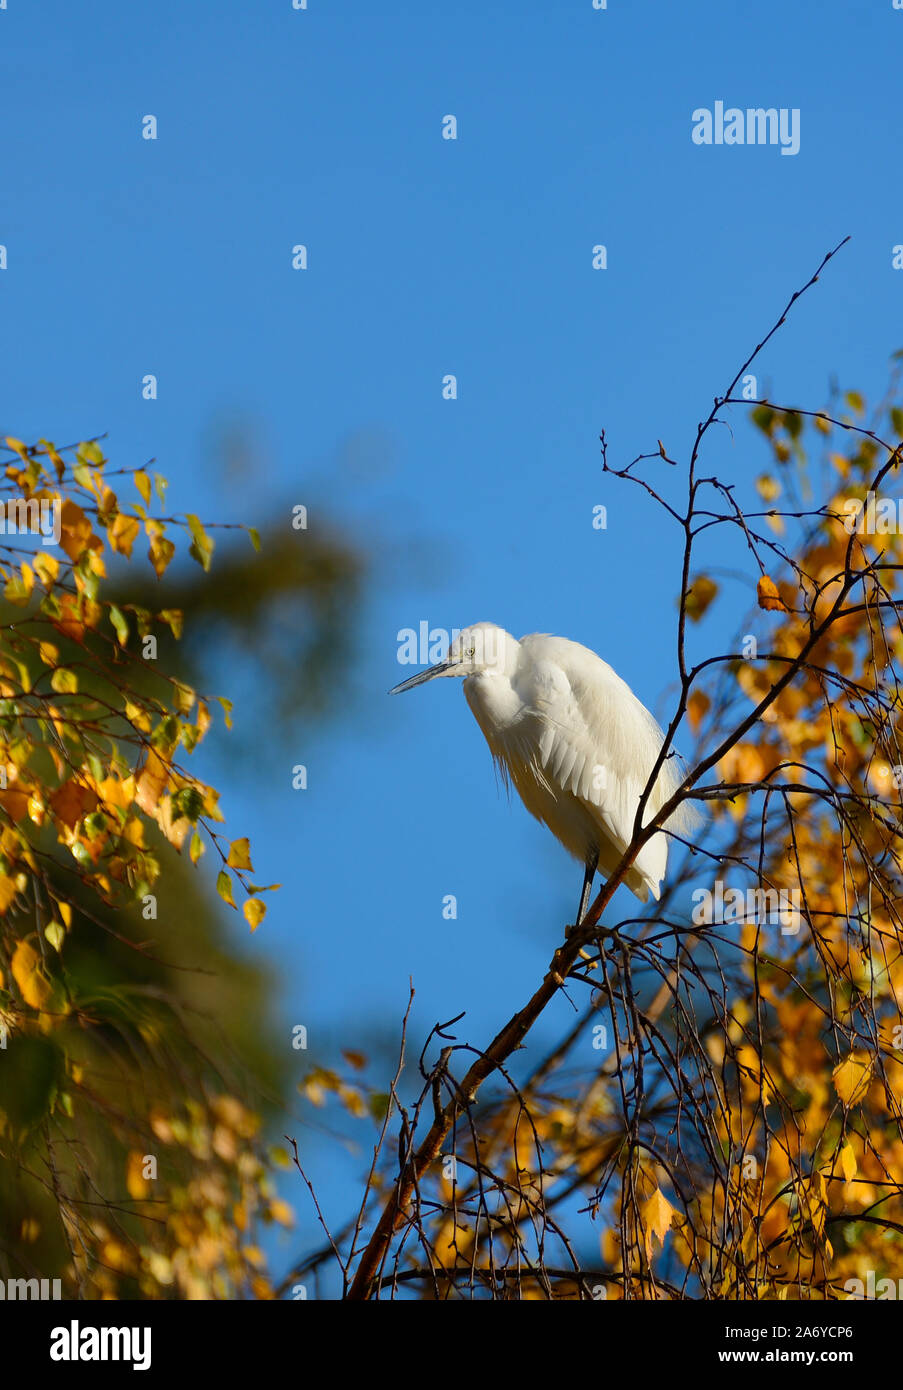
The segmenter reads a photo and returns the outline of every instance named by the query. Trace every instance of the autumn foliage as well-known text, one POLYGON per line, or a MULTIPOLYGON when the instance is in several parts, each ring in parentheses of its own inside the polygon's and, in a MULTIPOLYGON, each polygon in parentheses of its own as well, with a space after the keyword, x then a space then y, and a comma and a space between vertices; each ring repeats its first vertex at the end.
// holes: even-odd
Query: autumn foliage
POLYGON ((198 962, 161 959, 157 938, 165 904, 175 912, 171 880, 178 855, 196 865, 206 850, 216 859, 219 897, 242 910, 252 931, 264 916, 266 887, 254 884, 248 839, 226 839, 216 790, 190 771, 190 758, 219 714, 229 723, 230 702, 201 695, 156 660, 159 634, 181 635, 183 614, 175 609, 154 610, 112 597, 123 562, 146 558, 159 580, 173 560, 181 534, 194 561, 209 570, 215 542, 198 517, 165 515, 166 480, 143 469, 113 471, 96 440, 66 450, 9 439, 2 498, 41 504, 58 519, 58 546, 9 526, 0 538, 4 606, 0 646, 0 1195, 5 1235, 0 1275, 61 1277, 64 1298, 268 1297, 272 1295, 255 1232, 261 1220, 289 1223, 290 1213, 276 1197, 258 1115, 232 1087, 216 1036, 214 984, 183 969, 198 962))

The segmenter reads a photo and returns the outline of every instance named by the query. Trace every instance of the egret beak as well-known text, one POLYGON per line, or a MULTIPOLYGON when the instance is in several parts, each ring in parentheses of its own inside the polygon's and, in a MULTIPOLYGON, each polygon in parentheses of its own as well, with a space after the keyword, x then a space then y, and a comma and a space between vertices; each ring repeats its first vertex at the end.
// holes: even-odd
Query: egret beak
POLYGON ((445 675, 451 668, 453 663, 444 661, 422 671, 402 682, 388 692, 392 695, 406 691, 437 676, 445 675))

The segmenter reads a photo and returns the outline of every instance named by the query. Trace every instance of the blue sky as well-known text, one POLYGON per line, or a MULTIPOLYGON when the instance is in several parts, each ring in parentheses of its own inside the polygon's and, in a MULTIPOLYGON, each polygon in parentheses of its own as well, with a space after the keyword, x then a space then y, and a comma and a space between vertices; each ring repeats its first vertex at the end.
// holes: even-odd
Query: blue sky
MULTIPOLYGON (((418 989, 412 1036, 466 1008, 466 1037, 482 1045, 535 988, 579 892, 580 870, 521 808, 497 793, 488 755, 456 683, 445 682, 391 701, 399 629, 493 620, 515 633, 551 630, 597 649, 662 718, 673 677, 678 534, 638 491, 601 476, 597 435, 604 424, 613 463, 663 442, 679 458, 717 393, 830 246, 853 237, 760 360, 759 385, 781 402, 819 406, 831 375, 875 399, 886 383, 888 355, 903 345, 903 274, 891 270, 892 247, 903 240, 898 105, 903 16, 891 3, 624 3, 401 3, 240 3, 230 0, 80 6, 10 0, 0 14, 5 130, 0 157, 2 432, 63 443, 105 431, 115 464, 134 467, 154 455, 175 509, 255 525, 301 501, 363 546, 373 567, 361 611, 349 615, 358 655, 329 725, 251 768, 232 761, 223 743, 215 771, 231 823, 252 835, 258 878, 284 883, 251 947, 279 962, 282 1017, 307 1024, 317 1059, 327 1062, 401 1019, 410 975, 418 989), (691 142, 692 111, 718 102, 799 109, 801 152, 788 158, 776 147, 701 147, 691 142), (225 468, 215 441, 234 427, 252 439, 262 467, 246 478, 225 468), (308 764, 309 790, 291 791, 290 767, 308 764), (292 246, 308 246, 308 270, 292 270, 292 246), (158 400, 141 399, 144 374, 158 376, 158 400), (458 896, 457 921, 441 916, 446 893, 458 896), (592 269, 592 247, 606 245, 608 269, 592 269), (458 399, 441 398, 445 374, 457 376, 458 399), (445 115, 457 117, 458 139, 441 139, 445 115), (592 528, 593 506, 607 506, 607 530, 592 528), (158 139, 141 138, 145 115, 157 117, 158 139)), ((766 458, 737 411, 733 436, 722 430, 707 456, 747 500, 766 458)), ((336 1225, 354 1196, 353 1172, 296 1129, 336 1225)), ((289 1184, 303 1227, 276 1260, 316 1238, 304 1192, 289 1184)), ((736 629, 752 595, 737 585, 724 602, 723 633, 736 629)), ((552 1036, 563 1011, 541 1028, 535 1046, 552 1036)))

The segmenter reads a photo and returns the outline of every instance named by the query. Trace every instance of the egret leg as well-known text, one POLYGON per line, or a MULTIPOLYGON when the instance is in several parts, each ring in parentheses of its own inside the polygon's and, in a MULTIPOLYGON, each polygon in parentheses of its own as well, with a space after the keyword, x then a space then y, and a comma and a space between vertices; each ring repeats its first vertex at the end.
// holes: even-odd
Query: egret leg
POLYGON ((591 890, 598 863, 598 851, 592 851, 586 862, 583 887, 576 922, 578 928, 582 922, 588 908, 591 890))

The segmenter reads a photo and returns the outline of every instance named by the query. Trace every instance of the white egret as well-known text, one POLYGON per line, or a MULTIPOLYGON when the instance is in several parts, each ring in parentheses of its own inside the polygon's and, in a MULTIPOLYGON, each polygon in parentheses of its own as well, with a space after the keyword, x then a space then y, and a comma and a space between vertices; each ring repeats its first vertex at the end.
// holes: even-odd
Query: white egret
MULTIPOLYGON (((588 648, 568 639, 536 633, 517 639, 492 623, 479 623, 463 630, 451 643, 446 659, 400 683, 389 694, 397 694, 436 677, 464 677, 464 694, 507 786, 513 783, 528 811, 551 830, 562 845, 584 864, 585 873, 577 924, 584 918, 595 873, 610 876, 631 840, 638 803, 663 744, 663 734, 654 718, 612 668, 588 648)), ((658 901, 667 863, 668 836, 658 829, 643 846, 624 879, 628 887, 644 903, 650 894, 658 901)), ((666 757, 644 809, 644 824, 653 818, 681 782, 676 756, 666 757)), ((670 830, 683 831, 692 825, 695 813, 684 805, 666 821, 670 830)))

